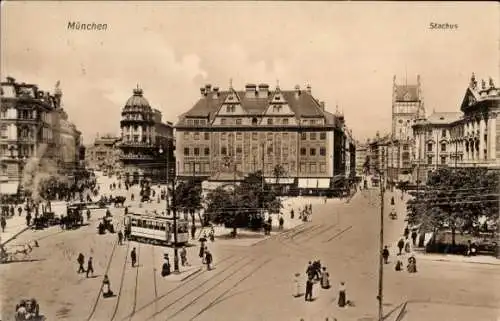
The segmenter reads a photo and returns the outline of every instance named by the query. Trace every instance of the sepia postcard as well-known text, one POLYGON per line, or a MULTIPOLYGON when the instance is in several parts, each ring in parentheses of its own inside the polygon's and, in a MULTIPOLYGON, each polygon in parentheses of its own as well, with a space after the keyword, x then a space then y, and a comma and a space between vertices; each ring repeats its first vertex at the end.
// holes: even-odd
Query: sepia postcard
POLYGON ((0 321, 423 321, 500 321, 500 247, 499 243, 500 159, 500 8, 497 2, 175 1, 3 1, 0 7, 0 321))

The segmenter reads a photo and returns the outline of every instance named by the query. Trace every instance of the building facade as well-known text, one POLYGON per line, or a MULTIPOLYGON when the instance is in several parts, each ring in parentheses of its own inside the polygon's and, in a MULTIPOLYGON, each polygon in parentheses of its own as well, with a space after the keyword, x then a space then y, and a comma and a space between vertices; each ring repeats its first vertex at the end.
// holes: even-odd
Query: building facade
POLYGON ((227 91, 220 91, 218 87, 207 86, 200 88, 201 96, 194 106, 180 117, 176 127, 177 176, 182 177, 197 177, 211 181, 238 181, 250 173, 262 170, 267 181, 285 185, 289 188, 316 189, 330 189, 336 174, 345 176, 346 140, 343 115, 326 112, 324 103, 313 97, 309 86, 304 90, 297 86, 292 90, 281 90, 278 86, 272 91, 267 84, 254 85, 249 83, 242 92, 234 90, 231 85, 227 91), (278 165, 282 168, 278 178, 276 169, 278 165))
POLYGON ((115 137, 111 135, 105 135, 101 137, 96 137, 93 144, 86 149, 86 163, 87 167, 99 170, 111 170, 116 169, 117 165, 120 161, 120 151, 117 146, 120 140, 120 137, 115 137))
POLYGON ((393 182, 406 181, 411 177, 412 169, 412 153, 414 141, 413 125, 420 119, 425 118, 425 110, 422 92, 420 75, 417 75, 416 83, 410 83, 409 85, 405 79, 405 84, 397 84, 395 75, 393 78, 392 106, 392 127, 390 141, 385 143, 386 149, 386 177, 388 181, 393 182))
POLYGON ((57 84, 53 94, 40 90, 37 85, 16 82, 14 78, 8 76, 6 81, 1 83, 0 130, 0 175, 2 183, 2 189, 0 193, 7 193, 14 194, 22 180, 24 170, 28 161, 34 158, 52 160, 51 164, 57 167, 58 172, 68 174, 79 165, 79 152, 81 132, 70 122, 62 107, 62 92, 59 87, 59 81, 57 84))
POLYGON ((131 183, 140 183, 144 181, 158 182, 167 180, 167 176, 172 178, 175 174, 175 165, 173 137, 173 127, 172 123, 162 123, 162 113, 158 109, 153 109, 143 95, 143 90, 138 87, 133 90, 133 94, 127 101, 122 111, 122 118, 120 123, 121 133, 121 140, 118 145, 120 152, 120 162, 122 165, 122 176, 125 181, 131 183), (167 175, 167 167, 169 175, 167 175))
POLYGON ((362 144, 359 142, 356 143, 355 148, 356 148, 355 153, 355 170, 356 176, 360 177, 369 174, 365 172, 365 168, 364 167, 367 160, 367 156, 369 159, 369 142, 368 140, 366 144, 362 144))
POLYGON ((500 102, 499 88, 495 86, 491 77, 488 84, 483 79, 479 87, 474 74, 473 74, 460 107, 461 112, 449 113, 434 113, 428 118, 419 120, 413 127, 415 132, 415 152, 413 179, 424 182, 429 172, 441 166, 461 167, 476 166, 492 168, 500 168, 500 126, 497 121, 500 102))

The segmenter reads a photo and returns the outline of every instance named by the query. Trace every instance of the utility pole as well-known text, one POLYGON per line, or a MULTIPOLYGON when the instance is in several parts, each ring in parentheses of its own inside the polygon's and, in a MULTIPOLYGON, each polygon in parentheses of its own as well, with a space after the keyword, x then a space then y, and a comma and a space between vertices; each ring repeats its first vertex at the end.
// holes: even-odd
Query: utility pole
MULTIPOLYGON (((380 241, 379 248, 379 271, 378 294, 378 298, 379 302, 378 309, 379 321, 383 321, 383 262, 383 258, 382 253, 384 246, 384 189, 383 184, 380 184, 380 197, 381 195, 380 204, 380 236, 379 243, 380 241)), ((381 174, 383 179, 383 172, 381 174)))
POLYGON ((178 241, 177 234, 177 202, 175 190, 175 180, 172 180, 172 208, 173 218, 174 240, 174 273, 179 273, 179 265, 178 250, 177 245, 178 241))

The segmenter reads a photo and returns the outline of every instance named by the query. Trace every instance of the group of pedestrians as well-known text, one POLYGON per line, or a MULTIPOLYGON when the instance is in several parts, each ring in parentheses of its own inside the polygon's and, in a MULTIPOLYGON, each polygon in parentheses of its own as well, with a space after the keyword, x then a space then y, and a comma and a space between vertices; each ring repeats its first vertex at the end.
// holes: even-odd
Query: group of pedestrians
MULTIPOLYGON (((314 285, 319 282, 322 289, 331 289, 330 280, 330 275, 326 267, 321 265, 321 263, 318 259, 317 261, 309 261, 308 265, 306 269, 306 275, 307 277, 305 291, 305 301, 313 301, 313 293, 314 285)), ((346 289, 345 282, 341 282, 338 291, 338 298, 337 303, 339 307, 345 307, 348 303, 346 296, 346 289)), ((301 297, 300 273, 296 273, 294 283, 294 297, 301 297)))
POLYGON ((88 278, 90 274, 92 276, 94 275, 93 262, 93 258, 91 257, 90 256, 87 262, 87 269, 84 268, 85 260, 85 256, 81 253, 80 252, 77 259, 77 264, 78 262, 79 266, 77 273, 86 273, 86 277, 88 278))

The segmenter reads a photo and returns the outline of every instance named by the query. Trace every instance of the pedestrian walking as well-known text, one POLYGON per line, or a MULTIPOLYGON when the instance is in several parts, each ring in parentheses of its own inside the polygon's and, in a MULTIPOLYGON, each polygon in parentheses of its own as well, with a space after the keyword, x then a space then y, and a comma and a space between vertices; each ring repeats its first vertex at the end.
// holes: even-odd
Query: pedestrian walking
POLYGON ((86 275, 87 279, 89 276, 89 274, 94 275, 93 262, 93 261, 92 257, 89 257, 87 264, 87 268, 86 275))
POLYGON ((182 266, 186 266, 188 265, 187 258, 187 251, 185 246, 184 245, 181 249, 180 254, 181 260, 181 264, 182 266))
POLYGON ((409 229, 407 225, 404 230, 404 235, 405 239, 408 238, 409 234, 409 229))
POLYGON ((135 265, 137 261, 137 258, 136 249, 134 246, 133 251, 132 249, 130 256, 131 254, 131 261, 132 267, 135 267, 135 265))
POLYGON ((410 253, 411 252, 411 248, 410 239, 409 241, 408 237, 406 237, 404 245, 404 249, 406 253, 410 253))
POLYGON ((0 220, 1 228, 2 228, 2 232, 5 232, 6 222, 6 220, 4 216, 2 216, 0 220))
POLYGON ((293 219, 294 219, 294 212, 293 208, 290 212, 290 218, 293 219))
POLYGON ((123 234, 121 230, 119 230, 118 233, 118 244, 121 245, 123 244, 123 234))
POLYGON ((18 216, 21 216, 22 212, 22 208, 20 205, 18 208, 18 216))
POLYGON ((199 252, 199 257, 202 259, 204 259, 205 255, 205 238, 202 238, 200 242, 201 242, 199 252))
POLYGON ((29 226, 30 226, 31 221, 31 217, 32 218, 30 214, 27 214, 26 217, 26 225, 29 226))
POLYGON ((384 247, 384 248, 382 252, 382 256, 383 258, 384 264, 387 264, 388 262, 388 258, 390 253, 389 252, 387 245, 385 246, 384 247))
POLYGON ((399 238, 401 239, 399 240, 397 245, 399 250, 398 256, 399 255, 403 254, 402 253, 402 251, 404 247, 405 243, 403 238, 399 238))
POLYGON ((300 273, 296 273, 294 276, 293 289, 293 296, 297 298, 298 297, 300 297, 301 293, 300 275, 300 273))
POLYGON ((192 224, 191 227, 191 238, 194 239, 195 239, 196 229, 196 228, 195 224, 192 224))
POLYGON ((314 278, 308 277, 306 284, 305 302, 306 301, 312 301, 313 289, 314 282, 313 279, 314 278))
POLYGON ((109 297, 113 295, 113 293, 110 287, 110 283, 108 275, 107 274, 103 276, 105 277, 104 278, 102 284, 102 289, 103 297, 109 297), (106 289, 106 291, 103 290, 106 289))
POLYGON ((282 230, 283 230, 284 224, 284 219, 281 215, 280 217, 279 220, 279 229, 282 230))
POLYGON ((77 260, 78 265, 79 263, 79 268, 77 272, 78 273, 84 273, 85 271, 84 267, 83 266, 83 265, 85 261, 84 255, 81 253, 79 253, 77 260))
POLYGON ((329 273, 327 272, 326 267, 322 267, 322 269, 320 281, 321 287, 324 289, 329 289, 330 287, 329 277, 329 273))
POLYGON ((207 270, 211 270, 211 265, 213 260, 211 252, 207 249, 205 249, 205 262, 207 266, 207 270))
POLYGON ((346 287, 344 282, 341 282, 339 288, 338 305, 340 307, 345 307, 347 302, 346 299, 346 287))
POLYGON ((413 247, 416 247, 417 246, 416 241, 418 235, 416 230, 414 230, 411 232, 411 236, 413 247))

